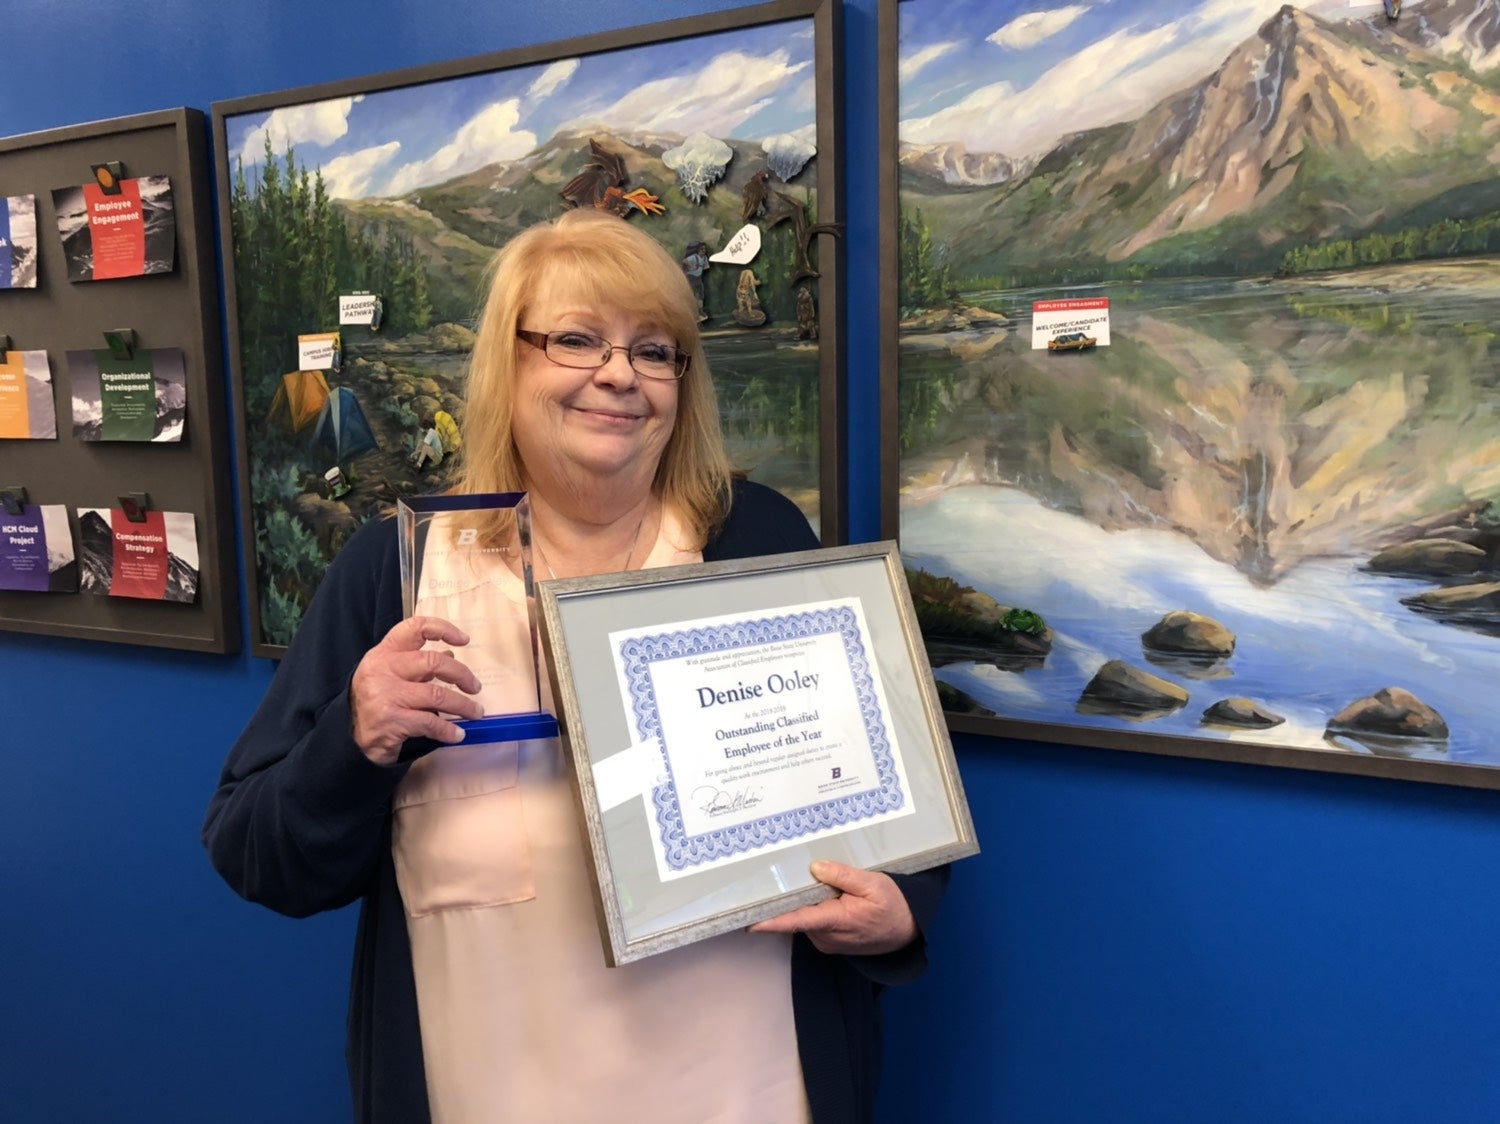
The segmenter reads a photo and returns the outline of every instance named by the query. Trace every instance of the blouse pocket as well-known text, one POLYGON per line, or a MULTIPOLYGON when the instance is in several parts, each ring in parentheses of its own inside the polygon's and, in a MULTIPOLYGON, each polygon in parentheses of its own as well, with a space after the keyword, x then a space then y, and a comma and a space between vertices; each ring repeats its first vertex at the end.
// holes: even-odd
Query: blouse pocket
POLYGON ((412 766, 396 793, 393 835, 393 849, 399 887, 408 916, 416 918, 447 910, 481 908, 535 899, 535 885, 518 781, 517 743, 447 748, 432 752, 412 766))

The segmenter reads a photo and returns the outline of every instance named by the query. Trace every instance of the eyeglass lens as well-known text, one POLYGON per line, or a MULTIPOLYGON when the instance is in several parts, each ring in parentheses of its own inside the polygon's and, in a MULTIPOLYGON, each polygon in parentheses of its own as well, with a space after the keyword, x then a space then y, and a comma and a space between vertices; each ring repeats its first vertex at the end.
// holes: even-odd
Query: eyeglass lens
POLYGON ((547 333, 545 350, 550 359, 565 365, 584 367, 600 366, 607 362, 615 350, 626 351, 629 361, 636 371, 649 377, 674 378, 680 375, 681 354, 675 347, 660 343, 642 343, 626 348, 613 345, 597 336, 580 332, 567 331, 547 333))

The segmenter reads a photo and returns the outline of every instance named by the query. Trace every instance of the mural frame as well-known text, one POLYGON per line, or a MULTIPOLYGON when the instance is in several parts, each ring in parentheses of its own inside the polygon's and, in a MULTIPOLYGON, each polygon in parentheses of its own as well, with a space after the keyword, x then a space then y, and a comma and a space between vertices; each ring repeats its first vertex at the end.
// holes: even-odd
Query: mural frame
MULTIPOLYGON (((1300 745, 1152 732, 1122 724, 1119 729, 1064 721, 1039 721, 993 713, 967 713, 945 706, 945 720, 952 731, 1018 740, 1373 777, 1500 790, 1500 765, 1414 758, 1376 752, 1354 752, 1333 742, 1326 750, 1300 745)), ((901 142, 901 13, 936 0, 880 0, 878 11, 878 68, 881 76, 878 115, 880 160, 879 185, 880 351, 880 513, 882 537, 900 539, 902 530, 903 459, 900 434, 902 357, 901 340, 901 231, 902 175, 899 157, 901 142)), ((1476 680, 1467 684, 1480 693, 1484 687, 1476 680)))
MULTIPOLYGON (((268 569, 268 552, 257 524, 253 486, 257 471, 270 467, 268 430, 247 395, 246 335, 241 321, 257 290, 269 280, 237 256, 232 197, 236 189, 230 131, 256 116, 328 101, 422 88, 435 101, 460 83, 627 50, 664 49, 727 33, 747 34, 793 22, 804 24, 811 38, 812 121, 800 131, 816 133, 816 155, 785 181, 770 181, 800 198, 803 212, 812 211, 814 229, 804 232, 802 215, 772 231, 765 226, 766 246, 782 236, 787 247, 800 237, 816 291, 814 342, 795 344, 794 351, 817 353, 806 380, 816 399, 816 422, 800 421, 817 446, 794 457, 808 479, 795 482, 805 505, 814 503, 824 546, 846 541, 846 441, 842 405, 844 389, 843 198, 841 162, 841 9, 839 0, 776 0, 770 3, 500 51, 438 63, 215 103, 212 107, 213 151, 217 178, 239 484, 242 537, 250 605, 250 642, 253 655, 275 659, 283 655, 287 643, 268 630, 263 597, 275 581, 268 569)), ((345 355, 373 339, 369 328, 342 328, 345 355)), ((645 186, 659 195, 679 187, 637 171, 630 186, 645 186)), ((714 195, 733 186, 738 205, 737 169, 752 173, 736 156, 714 195)), ((338 330, 338 324, 307 313, 308 332, 338 330)), ((789 319, 772 313, 770 325, 785 334, 789 319)), ((309 169, 273 152, 295 174, 309 169)), ((337 552, 318 542, 322 565, 337 552)), ((802 439, 788 432, 786 448, 796 451, 802 439)), ((723 232, 721 246, 731 239, 739 224, 723 232)), ((537 154, 562 131, 537 142, 537 154)), ((412 261, 418 256, 412 241, 406 251, 412 261)), ((716 378, 724 406, 723 376, 716 378)), ((567 205, 558 195, 554 214, 567 205)), ((281 370, 289 372, 296 362, 287 359, 281 370)))

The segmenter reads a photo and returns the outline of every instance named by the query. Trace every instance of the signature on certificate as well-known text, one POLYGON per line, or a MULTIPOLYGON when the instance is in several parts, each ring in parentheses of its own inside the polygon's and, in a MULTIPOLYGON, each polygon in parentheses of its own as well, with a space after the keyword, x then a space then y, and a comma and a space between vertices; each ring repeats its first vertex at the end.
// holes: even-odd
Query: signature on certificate
POLYGON ((760 789, 742 789, 735 791, 724 790, 713 786, 700 786, 693 791, 691 799, 705 815, 713 817, 751 809, 762 803, 763 797, 760 789))

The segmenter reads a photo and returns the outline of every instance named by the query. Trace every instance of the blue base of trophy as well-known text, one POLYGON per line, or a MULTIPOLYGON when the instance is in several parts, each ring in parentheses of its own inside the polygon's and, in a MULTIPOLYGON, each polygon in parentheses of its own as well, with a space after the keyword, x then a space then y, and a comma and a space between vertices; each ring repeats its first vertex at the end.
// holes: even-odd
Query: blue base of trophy
POLYGON ((559 727, 557 720, 553 715, 543 712, 491 716, 475 720, 462 720, 455 723, 466 732, 464 744, 484 744, 558 737, 559 727))

